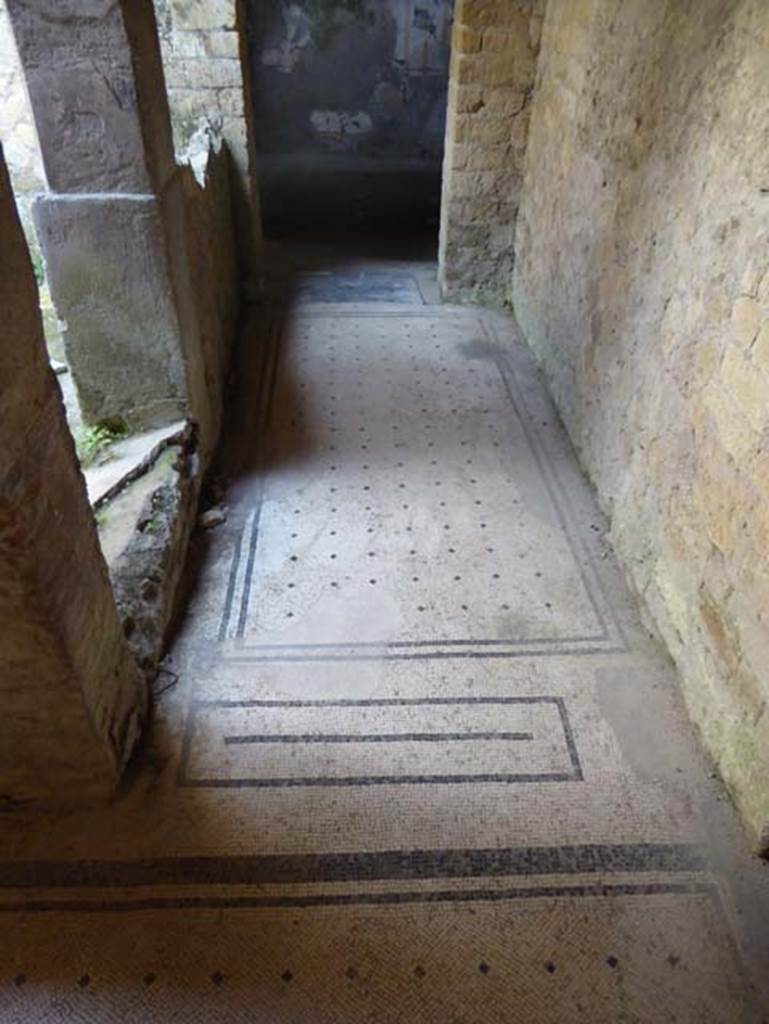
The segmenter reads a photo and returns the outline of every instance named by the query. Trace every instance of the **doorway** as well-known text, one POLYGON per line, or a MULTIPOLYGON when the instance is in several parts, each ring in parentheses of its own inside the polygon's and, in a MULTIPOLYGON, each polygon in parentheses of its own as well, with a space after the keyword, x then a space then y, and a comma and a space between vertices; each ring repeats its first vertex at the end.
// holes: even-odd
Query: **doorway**
POLYGON ((255 124, 265 232, 268 237, 327 234, 433 234, 438 231, 453 0, 249 0, 248 36, 253 85, 255 124))

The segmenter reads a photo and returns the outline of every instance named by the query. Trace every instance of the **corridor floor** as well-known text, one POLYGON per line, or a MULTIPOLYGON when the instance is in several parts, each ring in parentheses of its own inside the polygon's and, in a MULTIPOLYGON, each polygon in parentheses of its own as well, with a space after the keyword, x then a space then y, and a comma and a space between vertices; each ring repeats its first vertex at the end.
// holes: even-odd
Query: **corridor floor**
POLYGON ((750 855, 727 799, 699 753, 680 701, 673 669, 640 620, 607 544, 605 525, 513 321, 499 313, 438 305, 432 263, 351 259, 319 248, 283 252, 280 295, 248 334, 225 454, 231 476, 228 523, 206 537, 192 601, 164 674, 149 744, 123 793, 107 810, 35 818, 6 814, 0 850, 0 1022, 256 1022, 275 1024, 559 1022, 765 1022, 769 958, 769 870, 750 855))

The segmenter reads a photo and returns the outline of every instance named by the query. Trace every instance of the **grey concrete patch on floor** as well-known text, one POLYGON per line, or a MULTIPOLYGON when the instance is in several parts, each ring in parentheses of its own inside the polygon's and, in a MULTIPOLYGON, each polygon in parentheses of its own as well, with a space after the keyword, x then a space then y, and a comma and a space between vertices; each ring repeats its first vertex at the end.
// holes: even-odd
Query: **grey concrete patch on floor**
MULTIPOLYGON (((228 521, 210 534, 187 617, 166 666, 180 681, 160 699, 148 746, 126 790, 109 809, 36 819, 20 814, 0 836, 0 915, 12 936, 0 953, 0 1021, 119 1020, 240 1021, 557 1021, 761 1024, 769 958, 769 872, 749 854, 731 808, 696 747, 669 661, 643 628, 605 539, 605 525, 513 322, 499 314, 401 303, 336 302, 272 310, 247 335, 244 365, 253 366, 229 457, 228 521)), ((293 267, 329 264, 296 252, 293 267)), ((345 272, 358 264, 340 256, 334 264, 345 272)))

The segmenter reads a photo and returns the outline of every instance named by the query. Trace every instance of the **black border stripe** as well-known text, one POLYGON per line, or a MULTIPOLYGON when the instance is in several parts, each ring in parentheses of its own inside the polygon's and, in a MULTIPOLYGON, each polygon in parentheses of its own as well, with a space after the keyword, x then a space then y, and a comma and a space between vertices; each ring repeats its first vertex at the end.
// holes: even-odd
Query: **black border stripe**
POLYGON ((243 536, 243 532, 239 530, 236 537, 228 580, 225 595, 225 599, 218 634, 218 639, 220 643, 226 640, 234 599, 235 587, 241 559, 243 536))
POLYGON ((447 697, 295 700, 192 701, 188 711, 177 777, 177 785, 186 788, 233 789, 340 788, 352 788, 387 785, 508 784, 583 782, 584 776, 564 698, 557 696, 542 695, 514 697, 447 697), (499 773, 428 774, 352 776, 243 777, 237 776, 226 778, 192 777, 188 774, 196 717, 199 711, 242 708, 330 708, 408 706, 486 706, 540 705, 553 705, 557 710, 572 771, 499 773))
MULTIPOLYGON (((535 444, 516 394, 515 372, 493 330, 480 315, 467 316, 468 321, 475 321, 489 342, 499 353, 495 363, 502 385, 539 472, 542 483, 569 548, 589 602, 601 629, 599 634, 580 637, 526 640, 469 640, 413 642, 411 646, 425 645, 424 653, 400 653, 405 645, 382 643, 372 645, 381 653, 365 655, 340 653, 358 647, 349 643, 330 645, 329 653, 297 654, 304 646, 284 645, 252 645, 253 656, 227 658, 233 661, 267 662, 271 661, 300 662, 308 661, 409 660, 455 657, 471 658, 527 656, 526 647, 535 647, 535 654, 564 654, 583 653, 581 648, 569 649, 570 644, 592 644, 593 648, 584 648, 584 653, 597 654, 626 651, 626 640, 581 538, 575 536, 570 520, 571 505, 561 506, 559 499, 564 491, 546 452, 535 444), (455 645, 479 648, 488 644, 487 651, 469 650, 460 653, 445 649, 455 645), (578 544, 590 571, 589 577, 577 548, 578 544), (612 637, 608 622, 616 630, 616 636, 612 637), (265 656, 262 652, 271 650, 272 654, 265 656)), ((236 638, 243 639, 246 631, 249 600, 255 566, 259 530, 252 529, 248 563, 244 580, 236 638)), ((265 431, 270 423, 275 382, 280 354, 285 344, 284 329, 287 318, 283 317, 275 342, 277 352, 273 367, 273 379, 265 413, 265 431)), ((338 315, 329 311, 310 315, 316 319, 333 319, 338 315)), ((256 522, 261 512, 262 494, 260 486, 256 499, 256 522)), ((391 314, 406 319, 415 314, 405 311, 391 314)), ((351 310, 350 315, 360 315, 351 310)))
POLYGON ((516 644, 536 646, 560 643, 566 644, 587 642, 592 643, 603 642, 606 638, 604 634, 598 634, 594 636, 567 636, 547 638, 534 638, 517 641, 506 639, 444 639, 409 641, 349 641, 324 643, 274 644, 245 645, 245 649, 263 652, 290 650, 295 651, 354 650, 377 649, 383 651, 398 648, 407 649, 433 647, 439 648, 468 646, 476 648, 502 646, 516 644))
MULTIPOLYGON (((257 444, 264 445, 264 438, 268 391, 270 376, 271 360, 274 359, 278 342, 279 319, 274 315, 266 333, 266 344, 260 368, 259 392, 257 399, 257 418, 256 422, 257 444)), ((236 584, 241 561, 245 528, 245 524, 238 531, 233 552, 218 635, 218 639, 220 643, 226 640, 234 602, 236 584)))
POLYGON ((235 700, 221 699, 209 700, 203 699, 194 701, 193 706, 197 709, 220 708, 329 708, 413 706, 444 706, 542 704, 563 705, 563 698, 550 695, 539 695, 535 696, 482 696, 478 697, 466 696, 454 697, 372 698, 354 699, 350 698, 301 700, 269 699, 255 699, 235 700))
POLYGON ((257 549, 265 483, 264 472, 269 442, 268 430, 278 376, 278 369, 282 347, 281 342, 283 331, 283 319, 278 319, 274 339, 271 346, 272 363, 269 369, 268 383, 265 392, 264 405, 259 417, 259 453, 258 466, 261 471, 258 486, 258 495, 254 511, 246 566, 236 635, 239 639, 244 636, 247 620, 257 549))
POLYGON ((359 882, 378 880, 414 880, 579 874, 702 871, 706 866, 703 849, 691 844, 642 843, 638 844, 599 844, 471 849, 395 850, 361 852, 168 857, 131 860, 0 861, 0 889, 41 888, 130 888, 139 886, 228 884, 235 885, 359 882))
POLYGON ((704 895, 715 901, 718 895, 712 882, 670 883, 607 884, 565 886, 546 886, 517 889, 491 889, 447 890, 412 892, 314 894, 277 897, 240 896, 230 897, 151 897, 140 899, 86 901, 82 900, 38 901, 0 903, 0 913, 44 913, 48 912, 105 913, 182 910, 269 909, 296 909, 344 906, 391 906, 432 903, 502 902, 537 899, 571 900, 585 897, 601 898, 664 895, 704 895))
MULTIPOLYGON (((522 642, 517 648, 512 641, 507 650, 487 649, 483 650, 439 649, 414 653, 401 652, 385 647, 386 653, 357 653, 349 654, 339 653, 295 654, 289 645, 282 650, 289 653, 259 654, 257 648, 245 648, 246 652, 252 649, 255 653, 225 655, 224 660, 231 663, 253 664, 278 663, 415 661, 457 659, 498 659, 537 658, 547 656, 579 656, 603 654, 625 653, 627 648, 611 641, 606 641, 605 645, 584 647, 557 647, 536 649, 528 648, 522 642)), ((339 645, 338 650, 346 650, 350 645, 339 645)))
POLYGON ((222 742, 226 745, 277 744, 297 745, 312 744, 382 744, 401 743, 481 742, 494 742, 529 741, 535 739, 531 732, 497 732, 426 732, 357 734, 353 733, 337 734, 254 734, 225 736, 222 742))
POLYGON ((315 788, 361 788, 373 786, 416 785, 509 784, 553 783, 580 782, 585 781, 575 774, 566 772, 526 773, 431 774, 354 776, 311 776, 281 777, 185 778, 178 784, 183 788, 238 789, 248 788, 259 789, 315 788))
MULTIPOLYGON (((519 388, 516 371, 511 358, 510 346, 501 345, 493 323, 487 323, 483 317, 478 317, 482 331, 498 353, 496 365, 509 399, 539 470, 540 474, 573 557, 589 600, 607 639, 611 636, 611 627, 622 647, 626 647, 627 643, 622 626, 606 593, 582 534, 575 527, 575 517, 567 488, 563 484, 547 451, 537 433, 532 431, 525 415, 526 405, 519 388)), ((561 432, 571 451, 573 463, 578 466, 579 461, 565 429, 561 425, 561 432)), ((560 423, 560 417, 552 402, 546 387, 544 392, 550 405, 553 417, 560 423)))

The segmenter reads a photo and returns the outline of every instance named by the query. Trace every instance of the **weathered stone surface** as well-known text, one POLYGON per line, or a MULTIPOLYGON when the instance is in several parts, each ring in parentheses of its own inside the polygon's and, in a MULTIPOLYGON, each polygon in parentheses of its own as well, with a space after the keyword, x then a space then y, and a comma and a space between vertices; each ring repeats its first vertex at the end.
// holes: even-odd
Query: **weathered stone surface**
POLYGON ((241 67, 238 59, 205 57, 201 58, 177 58, 168 67, 166 78, 169 88, 181 88, 204 89, 237 88, 241 86, 241 67))
POLYGON ((126 640, 148 680, 152 680, 165 647, 168 632, 177 604, 190 533, 195 521, 195 513, 200 485, 200 463, 195 454, 192 433, 187 438, 165 449, 145 475, 135 481, 100 512, 100 535, 108 562, 111 581, 126 640))
POLYGON ((235 22, 237 15, 237 0, 173 0, 174 10, 174 18, 180 29, 195 30, 213 30, 230 28, 235 22))
POLYGON ((261 220, 256 164, 250 77, 245 48, 245 14, 241 0, 155 0, 169 97, 175 147, 179 158, 183 159, 191 139, 203 121, 215 123, 231 153, 231 195, 235 208, 236 240, 242 276, 248 290, 256 293, 262 275, 261 258, 262 243, 261 220))
POLYGON ((220 137, 204 126, 190 142, 187 153, 191 163, 180 176, 180 198, 184 221, 183 245, 192 307, 189 313, 195 324, 196 352, 190 354, 189 361, 196 379, 190 377, 191 411, 198 426, 198 447, 203 466, 207 465, 219 436, 222 422, 225 382, 240 309, 240 270, 233 220, 234 210, 231 192, 232 175, 230 154, 220 137))
POLYGON ((34 233, 29 206, 31 195, 42 190, 45 186, 44 173, 35 129, 25 89, 22 70, 15 43, 5 0, 0 0, 0 128, 7 166, 11 176, 19 213, 28 243, 35 244, 34 233))
POLYGON ((149 192, 161 187, 173 171, 173 153, 170 134, 162 119, 165 97, 159 53, 153 53, 154 18, 151 0, 67 2, 60 0, 7 1, 34 115, 49 187, 56 192, 149 192), (142 61, 132 62, 132 46, 142 44, 142 61))
POLYGON ((529 95, 533 87, 538 39, 531 23, 540 17, 541 3, 458 0, 455 13, 442 196, 439 275, 444 296, 449 300, 503 305, 509 301, 514 257, 512 239, 522 182, 529 113, 529 95))
POLYGON ((239 35, 235 28, 218 30, 179 31, 174 35, 173 42, 174 54, 180 58, 226 58, 239 59, 240 49, 239 35))
POLYGON ((762 1, 681 0, 675 4, 588 1, 548 5, 518 230, 514 292, 516 313, 528 339, 540 357, 567 425, 612 520, 614 543, 680 670, 689 710, 759 847, 769 849, 769 510, 766 442, 769 435, 769 369, 766 362, 769 249, 769 108, 757 99, 769 92, 769 11, 762 1))
POLYGON ((133 429, 178 420, 187 406, 183 357, 183 340, 176 308, 158 200, 151 196, 68 197, 42 196, 34 204, 35 223, 46 257, 50 286, 59 316, 66 324, 64 336, 68 359, 77 386, 82 412, 88 422, 122 421, 133 429))
MULTIPOLYGON (((35 214, 57 312, 66 325, 65 341, 86 422, 116 421, 140 429, 191 415, 198 423, 202 451, 209 454, 217 436, 221 402, 221 383, 238 303, 232 236, 232 198, 229 186, 231 164, 225 153, 204 161, 201 186, 190 171, 175 169, 155 16, 150 0, 125 4, 51 7, 43 0, 28 5, 14 2, 13 13, 29 79, 42 72, 55 84, 63 82, 60 120, 38 94, 36 117, 46 127, 42 135, 43 152, 67 165, 54 186, 71 194, 49 194, 38 200, 35 214), (98 74, 112 101, 132 114, 129 129, 107 109, 96 106, 93 121, 79 119, 83 82, 70 80, 73 68, 98 74), (113 48, 117 54, 113 67, 124 72, 125 97, 99 69, 113 48), (76 136, 73 152, 62 153, 69 129, 76 136), (207 269, 208 280, 189 267, 192 259, 207 269), (126 176, 113 176, 114 167, 127 168, 126 176), (89 151, 88 160, 80 161, 80 146, 89 151), (54 54, 43 66, 47 46, 54 54), (212 297, 213 283, 221 289, 212 297)), ((187 61, 199 68, 226 64, 237 73, 238 60, 187 61)))
POLYGON ((0 792, 6 800, 51 799, 80 800, 108 794, 113 788, 138 738, 147 700, 143 683, 123 638, 58 387, 47 361, 32 269, 17 216, 4 163, 0 153, 0 235, 4 241, 0 261, 0 303, 4 317, 3 343, 0 347, 0 563, 0 691, 4 711, 0 728, 0 792))
POLYGON ((221 506, 215 506, 208 509, 199 516, 198 523, 201 529, 208 530, 212 529, 223 524, 227 521, 227 509, 221 506))
MULTIPOLYGON (((147 672, 158 658, 175 604, 200 481, 218 436, 222 412, 222 390, 239 304, 238 270, 233 235, 230 156, 206 134, 191 154, 195 167, 174 168, 153 9, 143 2, 110 5, 14 5, 31 76, 43 73, 35 55, 52 46, 51 83, 62 81, 61 120, 38 102, 38 115, 47 126, 43 149, 63 165, 54 185, 64 191, 39 198, 36 218, 58 311, 67 324, 67 350, 87 420, 119 420, 132 427, 167 422, 188 414, 193 420, 192 439, 180 465, 168 467, 173 479, 152 492, 153 510, 164 515, 162 536, 145 531, 113 578, 125 620, 147 611, 131 638, 147 672), (113 100, 133 115, 128 129, 97 96, 97 112, 79 135, 77 115, 86 78, 73 77, 73 68, 87 76, 93 32, 97 37, 95 68, 113 100), (113 79, 99 70, 110 45, 120 51, 113 67, 130 75, 133 94, 112 93, 113 79), (58 151, 72 130, 76 143, 66 161, 58 151), (79 162, 79 147, 95 147, 94 163, 79 162), (60 26, 55 45, 45 38, 52 22, 60 26)), ((19 462, 17 446, 9 445, 0 459, 0 558, 6 590, 0 593, 0 616, 8 623, 2 634, 21 638, 10 651, 0 648, 5 707, 20 724, 0 756, 3 790, 15 798, 81 789, 84 797, 110 790, 135 741, 145 701, 145 690, 123 637, 54 379, 47 367, 42 342, 35 367, 52 382, 32 395, 16 365, 0 367, 0 377, 15 384, 0 411, 0 432, 5 439, 19 431, 29 445, 29 467, 19 462), (37 590, 51 582, 51 602, 60 602, 74 563, 59 555, 69 551, 77 564, 77 583, 68 592, 75 604, 55 621, 37 590), (93 680, 114 647, 124 660, 99 690, 93 680), (73 474, 86 530, 69 508, 67 473, 73 474), (32 571, 43 554, 56 565, 41 582, 32 571), (48 497, 41 476, 27 486, 27 469, 43 472, 57 500, 48 497), (38 551, 46 526, 52 537, 50 551, 38 551), (11 491, 3 487, 6 455, 11 491), (37 653, 25 663, 27 641, 37 653), (96 606, 86 588, 94 586, 96 606)), ((15 278, 3 265, 4 306, 13 320, 11 291, 15 278)))

